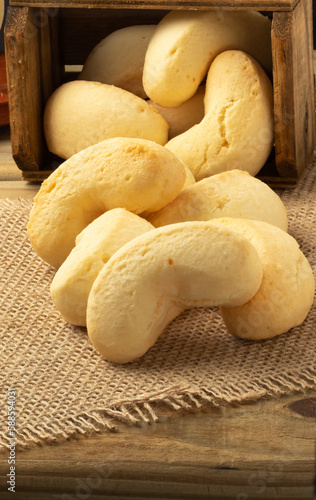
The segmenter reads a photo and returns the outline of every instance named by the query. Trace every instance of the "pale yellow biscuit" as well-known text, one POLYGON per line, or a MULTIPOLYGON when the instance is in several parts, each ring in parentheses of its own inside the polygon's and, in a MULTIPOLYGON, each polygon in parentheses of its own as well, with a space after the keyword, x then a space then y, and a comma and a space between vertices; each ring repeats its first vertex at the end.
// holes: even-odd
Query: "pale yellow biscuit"
POLYGON ((148 102, 155 107, 160 114, 165 118, 169 125, 169 139, 170 139, 184 132, 196 124, 198 124, 204 117, 204 104, 205 86, 201 85, 194 96, 177 107, 163 107, 150 100, 148 102))
POLYGON ((243 305, 231 308, 221 308, 221 312, 228 331, 235 336, 246 339, 257 340, 269 338, 288 332, 292 328, 301 324, 305 319, 313 303, 315 284, 312 270, 306 258, 300 249, 298 244, 293 237, 276 227, 263 222, 235 219, 219 219, 219 222, 237 231, 252 242, 258 253, 262 264, 263 274, 261 286, 252 299, 243 305))
POLYGON ((108 360, 117 363, 125 363, 139 358, 154 344, 169 322, 186 309, 194 307, 242 304, 248 301, 258 290, 262 277, 261 262, 253 245, 245 238, 238 233, 215 221, 182 223, 152 230, 132 240, 114 254, 101 270, 93 285, 88 299, 87 316, 87 329, 91 342, 98 352, 108 360))
MULTIPOLYGON (((183 190, 192 185, 195 184, 195 180, 193 175, 191 171, 183 164, 183 166, 185 170, 185 175, 186 175, 184 183, 182 187, 182 191, 183 190)), ((148 219, 152 216, 151 215, 149 212, 144 212, 140 214, 142 218, 148 219)))
POLYGON ((174 200, 157 212, 148 216, 148 220, 156 227, 174 223, 192 220, 207 220, 225 216, 265 221, 287 231, 288 223, 287 211, 281 199, 268 185, 244 171, 238 170, 231 170, 202 180, 182 191, 174 200))
POLYGON ((59 267, 66 258, 75 244, 75 238, 89 223, 106 211, 113 208, 124 208, 136 214, 157 211, 177 196, 186 180, 185 169, 181 161, 165 148, 153 142, 141 139, 121 138, 113 138, 90 147, 73 156, 57 168, 43 183, 34 200, 27 228, 30 241, 34 249, 42 259, 55 267, 59 267))
POLYGON ((106 212, 89 224, 76 238, 76 245, 56 273, 50 287, 50 291, 53 302, 65 321, 75 325, 86 326, 86 310, 88 297, 93 283, 104 265, 114 253, 130 240, 154 228, 152 225, 140 217, 124 209, 116 208, 106 212))
POLYGON ((129 26, 115 31, 102 40, 93 50, 88 57, 79 76, 79 79, 104 83, 114 85, 130 92, 144 99, 146 95, 144 91, 142 82, 143 68, 145 56, 149 42, 157 25, 137 25, 135 26, 129 26))
POLYGON ((226 51, 217 56, 210 68, 206 84, 205 105, 205 116, 201 122, 168 142, 165 146, 175 153, 190 169, 197 180, 225 171, 233 169, 240 169, 245 170, 254 175, 258 173, 269 157, 274 141, 273 104, 273 92, 272 85, 267 75, 255 60, 244 52, 238 51, 226 51))
POLYGON ((217 10, 209 11, 176 10, 167 14, 158 25, 149 44, 145 59, 143 81, 145 92, 153 101, 162 106, 175 107, 192 97, 205 76, 211 63, 217 55, 226 50, 234 49, 244 51, 255 57, 267 72, 271 72, 272 65, 271 44, 271 21, 266 17, 258 12, 217 10))
POLYGON ((185 167, 187 166, 183 164, 185 169, 186 174, 186 178, 184 183, 182 189, 183 190, 192 185, 196 183, 195 179, 192 173, 188 167, 185 167))
POLYGON ((44 131, 48 149, 55 154, 65 159, 90 146, 108 138, 119 137, 133 137, 147 139, 164 145, 168 139, 168 124, 155 108, 142 99, 127 91, 114 86, 96 82, 79 80, 69 82, 56 89, 47 102, 44 114, 44 131))

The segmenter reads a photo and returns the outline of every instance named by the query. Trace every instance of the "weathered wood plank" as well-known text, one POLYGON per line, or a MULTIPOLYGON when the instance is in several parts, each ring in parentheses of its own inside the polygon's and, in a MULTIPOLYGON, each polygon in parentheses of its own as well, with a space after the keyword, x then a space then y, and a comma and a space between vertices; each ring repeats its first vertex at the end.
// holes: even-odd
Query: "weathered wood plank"
MULTIPOLYGON (((209 407, 191 412, 182 411, 177 413, 167 409, 160 409, 161 419, 155 424, 129 427, 119 423, 119 432, 95 434, 89 437, 79 436, 57 444, 33 447, 27 450, 17 450, 17 482, 25 500, 29 498, 58 498, 63 499, 86 498, 191 499, 248 500, 252 499, 311 500, 314 476, 314 433, 315 427, 314 418, 302 415, 290 408, 296 402, 296 409, 301 406, 298 400, 313 400, 316 395, 315 390, 305 394, 261 400, 255 403, 217 408, 209 407)), ((5 452, 0 453, 0 472, 5 475, 7 466, 5 452)))
POLYGON ((10 120, 12 143, 12 154, 18 166, 24 169, 36 170, 43 161, 45 153, 43 148, 41 79, 39 39, 39 32, 32 22, 33 12, 27 8, 8 8, 5 32, 5 44, 8 82, 10 120))
POLYGON ((10 133, 9 126, 2 126, 0 129, 0 189, 1 187, 1 181, 17 181, 21 180, 21 172, 16 165, 12 157, 11 148, 10 137, 10 133))
POLYGON ((38 17, 35 21, 39 29, 40 43, 41 78, 42 94, 42 102, 44 106, 51 94, 63 81, 65 72, 64 65, 60 52, 59 27, 59 9, 55 8, 42 8, 38 13, 38 17))
POLYGON ((22 171, 22 179, 26 181, 33 182, 41 182, 45 180, 53 171, 54 170, 40 170, 38 171, 22 171))
POLYGON ((21 0, 11 0, 11 5, 22 5, 32 7, 61 7, 84 8, 97 8, 116 9, 120 8, 127 9, 143 8, 152 9, 193 9, 197 8, 207 10, 212 8, 229 9, 234 9, 270 11, 279 10, 289 11, 293 9, 299 0, 89 0, 21 0))
POLYGON ((300 2, 292 13, 277 12, 273 13, 272 32, 273 73, 275 121, 275 153, 277 169, 281 177, 299 178, 306 166, 311 161, 315 145, 314 83, 313 62, 312 0, 305 0, 300 2))
POLYGON ((10 181, 1 181, 0 186, 0 199, 10 199, 12 200, 21 198, 26 199, 33 199, 37 192, 39 188, 39 184, 27 183, 21 180, 14 179, 10 181))
POLYGON ((0 127, 0 199, 12 199, 22 198, 33 199, 37 192, 41 184, 22 181, 22 174, 12 157, 9 126, 0 127))
POLYGON ((9 6, 5 28, 5 39, 9 100, 10 121, 12 144, 12 156, 21 170, 38 170, 47 161, 48 153, 44 137, 42 121, 45 102, 54 89, 61 83, 62 75, 61 66, 57 49, 58 41, 56 36, 57 22, 51 12, 44 9, 30 9, 26 7, 13 8, 9 6))

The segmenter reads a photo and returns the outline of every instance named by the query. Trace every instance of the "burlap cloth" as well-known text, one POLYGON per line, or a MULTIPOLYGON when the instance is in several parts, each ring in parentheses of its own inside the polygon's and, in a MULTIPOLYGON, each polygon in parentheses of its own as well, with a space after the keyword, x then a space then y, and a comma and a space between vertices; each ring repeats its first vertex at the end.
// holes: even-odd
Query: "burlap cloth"
MULTIPOLYGON (((7 428, 8 388, 14 388, 16 396, 16 444, 24 446, 66 438, 77 432, 90 434, 95 430, 114 429, 118 420, 132 424, 157 420, 161 403, 176 409, 193 408, 209 403, 218 405, 250 401, 266 396, 274 396, 316 387, 316 310, 314 306, 303 324, 278 338, 258 342, 244 341, 230 336, 226 331, 218 310, 201 308, 185 312, 170 324, 153 348, 141 360, 122 366, 107 363, 90 345, 85 329, 67 325, 61 318, 50 299, 49 286, 55 272, 33 253, 25 232, 31 203, 25 200, 13 201, 2 200, 0 204, 0 235, 1 240, 0 261, 0 306, 1 310, 0 333, 1 340, 0 409, 1 420, 0 445, 5 448, 8 444, 7 428)), ((288 210, 290 234, 295 237, 316 273, 316 232, 315 225, 316 203, 316 165, 307 171, 297 188, 278 191, 288 210)))

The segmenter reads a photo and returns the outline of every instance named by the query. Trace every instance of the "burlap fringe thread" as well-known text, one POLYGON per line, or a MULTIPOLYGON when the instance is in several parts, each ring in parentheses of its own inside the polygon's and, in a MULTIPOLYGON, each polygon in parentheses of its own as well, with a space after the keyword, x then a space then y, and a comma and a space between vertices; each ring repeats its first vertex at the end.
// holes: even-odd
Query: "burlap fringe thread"
MULTIPOLYGON (((222 407, 226 405, 254 403, 256 401, 265 397, 274 398, 293 392, 305 391, 309 389, 314 389, 316 385, 316 369, 309 372, 297 374, 293 373, 292 377, 272 376, 265 388, 261 387, 262 382, 258 383, 245 384, 241 387, 242 395, 238 392, 236 386, 227 387, 227 393, 214 393, 210 391, 198 389, 192 392, 189 387, 177 388, 175 392, 169 391, 138 401, 126 401, 112 407, 84 413, 75 417, 71 417, 63 421, 63 426, 66 430, 60 429, 60 423, 51 422, 44 424, 33 425, 29 422, 22 430, 18 429, 16 433, 16 447, 26 449, 35 444, 51 443, 68 439, 75 434, 88 435, 104 431, 119 432, 118 423, 130 425, 153 424, 159 421, 159 407, 166 406, 174 412, 187 411, 191 412, 209 405, 216 407, 222 407), (304 380, 298 381, 303 376, 304 380)), ((9 449, 8 435, 0 430, 0 448, 9 449)))

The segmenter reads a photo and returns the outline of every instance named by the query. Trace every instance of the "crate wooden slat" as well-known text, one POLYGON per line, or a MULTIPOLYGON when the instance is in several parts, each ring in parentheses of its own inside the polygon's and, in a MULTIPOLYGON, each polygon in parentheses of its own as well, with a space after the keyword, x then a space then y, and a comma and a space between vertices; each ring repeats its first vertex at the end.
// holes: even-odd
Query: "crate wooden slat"
MULTIPOLYGON (((103 1, 101 6, 97 1, 89 3, 89 8, 78 8, 82 3, 67 1, 67 9, 62 2, 47 2, 11 0, 5 28, 12 150, 14 158, 22 173, 22 179, 42 182, 62 160, 48 152, 43 135, 42 117, 47 98, 56 87, 68 79, 75 78, 76 74, 64 74, 65 65, 82 65, 93 47, 103 38, 117 29, 134 24, 156 24, 171 8, 181 8, 182 4, 178 0, 155 3, 146 2, 143 9, 138 2, 119 1, 115 3, 103 1), (52 6, 47 8, 40 5, 52 6)), ((221 9, 252 9, 267 13, 272 20, 271 40, 272 44, 274 101, 275 146, 269 159, 257 176, 273 187, 292 187, 296 185, 305 169, 312 160, 315 142, 312 6, 312 0, 286 0, 249 2, 228 0, 219 4, 221 9)), ((191 0, 186 2, 186 8, 218 8, 219 3, 213 0, 203 2, 191 0)))
POLYGON ((272 34, 273 69, 275 121, 275 154, 279 174, 283 177, 290 177, 293 171, 297 171, 297 178, 301 176, 306 165, 310 160, 314 145, 315 127, 314 99, 313 88, 314 84, 313 65, 313 47, 310 41, 313 35, 312 13, 307 2, 300 2, 291 13, 277 12, 273 15, 272 34))
POLYGON ((55 17, 48 17, 49 22, 42 26, 34 24, 35 15, 39 19, 40 10, 22 7, 13 11, 10 7, 7 14, 5 42, 9 100, 12 154, 18 166, 22 171, 39 170, 43 164, 47 162, 48 154, 45 142, 42 123, 43 109, 48 98, 54 89, 61 83, 57 51, 55 46, 58 42, 54 27, 55 17))
MULTIPOLYGON (((14 36, 7 38, 6 48, 8 83, 11 125, 12 145, 13 156, 19 168, 30 169, 37 169, 39 164, 43 160, 42 147, 42 128, 39 123, 41 112, 41 103, 38 99, 38 91, 40 84, 39 43, 38 37, 26 37, 26 31, 31 13, 29 10, 24 8, 15 12, 15 23, 14 36), (28 143, 30 148, 25 149, 24 145, 28 143), (32 115, 28 112, 32 108, 32 115), (29 81, 32 81, 32 89, 29 81), (27 53, 28 57, 24 57, 27 53)), ((10 26, 10 8, 7 13, 10 26)))
POLYGON ((50 7, 95 8, 115 9, 124 8, 134 9, 136 8, 145 9, 200 9, 209 10, 210 8, 223 9, 234 9, 266 11, 274 11, 279 10, 290 11, 296 6, 299 0, 204 0, 111 0, 78 0, 57 0, 53 1, 49 0, 11 0, 11 5, 19 6, 40 7, 50 7))

